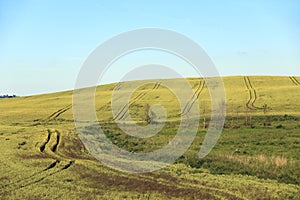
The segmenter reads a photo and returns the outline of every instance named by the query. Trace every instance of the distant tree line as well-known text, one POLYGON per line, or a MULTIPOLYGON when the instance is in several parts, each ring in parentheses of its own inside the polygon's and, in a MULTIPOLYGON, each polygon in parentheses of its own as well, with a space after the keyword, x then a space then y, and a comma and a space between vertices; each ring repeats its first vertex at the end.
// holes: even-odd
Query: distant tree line
POLYGON ((14 95, 0 95, 0 98, 16 98, 18 96, 14 95))

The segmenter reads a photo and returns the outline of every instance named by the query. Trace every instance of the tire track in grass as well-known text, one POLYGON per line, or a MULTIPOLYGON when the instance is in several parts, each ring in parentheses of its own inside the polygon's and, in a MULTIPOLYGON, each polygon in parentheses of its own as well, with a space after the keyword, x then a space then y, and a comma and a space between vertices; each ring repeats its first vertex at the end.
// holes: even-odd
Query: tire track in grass
POLYGON ((16 181, 6 184, 0 186, 2 188, 4 188, 18 183, 22 181, 25 181, 29 179, 33 178, 38 175, 43 173, 44 172, 45 172, 52 169, 53 168, 61 161, 57 160, 56 161, 52 163, 48 166, 42 170, 36 172, 24 178, 16 180, 16 181))
POLYGON ((126 118, 129 114, 129 107, 140 100, 146 95, 151 92, 151 91, 156 90, 160 87, 161 83, 159 80, 158 83, 157 81, 152 89, 145 92, 143 92, 136 96, 130 103, 126 103, 122 108, 119 113, 118 113, 114 119, 115 120, 120 120, 126 118))
POLYGON ((16 188, 16 189, 20 189, 31 185, 36 184, 44 180, 45 179, 50 177, 61 172, 70 168, 75 162, 75 161, 71 160, 73 161, 68 161, 70 162, 66 164, 62 166, 62 167, 55 171, 43 176, 38 178, 35 180, 28 182, 22 183, 24 184, 19 184, 16 188))
POLYGON ((294 77, 293 76, 289 76, 289 78, 292 82, 294 85, 299 86, 300 86, 300 82, 294 77))
POLYGON ((296 82, 299 86, 300 84, 300 82, 295 78, 297 77, 293 77, 293 78, 296 82))
MULTIPOLYGON (((105 103, 99 108, 98 107, 97 112, 100 112, 101 110, 110 106, 112 102, 112 97, 110 98, 111 100, 109 102, 105 103)), ((120 82, 116 84, 112 91, 117 91, 121 89, 123 84, 124 83, 120 82)), ((121 95, 114 99, 114 101, 120 100, 118 99, 122 98, 123 95, 121 95)), ((123 110, 125 106, 126 108, 126 104, 124 107, 122 107, 123 110)))
POLYGON ((244 82, 249 93, 249 99, 246 104, 246 107, 252 110, 252 107, 251 109, 250 105, 252 101, 252 92, 249 85, 248 86, 248 81, 246 77, 244 77, 244 82))
POLYGON ((156 82, 156 83, 153 88, 154 89, 158 89, 160 87, 161 83, 162 82, 156 82))
MULTIPOLYGON (((75 163, 75 160, 72 160, 67 163, 59 158, 60 159, 57 159, 45 168, 30 175, 24 178, 19 179, 15 181, 4 185, 0 185, 0 189, 1 188, 8 190, 11 190, 20 189, 28 186, 34 184, 38 183, 51 176, 68 169, 75 163), (62 166, 58 166, 61 162, 62 166)), ((41 153, 45 154, 49 154, 50 152, 57 154, 58 147, 60 143, 61 139, 61 135, 59 131, 55 130, 54 132, 48 129, 47 132, 47 137, 45 142, 41 145, 39 149, 41 153), (47 149, 49 150, 51 151, 47 151, 47 149)))
MULTIPOLYGON (((27 180, 31 178, 33 178, 38 175, 48 171, 49 170, 55 167, 55 166, 61 161, 57 160, 56 161, 52 163, 47 167, 44 169, 34 173, 33 174, 29 176, 18 180, 12 183, 1 186, 0 187, 6 187, 10 185, 15 184, 15 183, 27 180)), ((50 141, 53 137, 53 136, 54 135, 52 131, 48 129, 47 132, 47 136, 46 141, 42 143, 42 144, 39 148, 40 152, 45 154, 46 147, 48 146, 50 141)), ((56 152, 59 142, 59 140, 60 134, 55 133, 56 135, 54 137, 58 137, 56 139, 57 143, 56 141, 52 147, 50 147, 50 148, 52 152, 56 152)))
POLYGON ((258 97, 257 98, 257 93, 251 82, 249 77, 247 77, 248 81, 250 87, 253 92, 254 96, 253 100, 251 104, 252 107, 256 109, 262 109, 264 108, 260 107, 255 106, 255 102, 257 101, 258 97))
POLYGON ((129 106, 133 104, 135 102, 143 98, 146 94, 146 92, 142 92, 144 93, 141 93, 134 98, 132 102, 133 103, 127 104, 126 104, 122 107, 121 111, 117 114, 116 119, 120 119, 119 120, 123 118, 127 111, 126 110, 127 106, 129 109, 129 106))
POLYGON ((261 110, 264 108, 260 107, 255 106, 255 102, 257 101, 258 97, 257 98, 257 93, 251 82, 250 78, 247 76, 245 77, 244 78, 244 82, 249 93, 249 99, 246 104, 246 107, 251 110, 261 110))
POLYGON ((53 153, 55 153, 57 150, 58 146, 60 142, 60 131, 59 133, 56 129, 55 132, 55 133, 53 137, 55 137, 55 141, 54 145, 50 148, 53 153))
POLYGON ((52 131, 49 129, 46 131, 48 132, 46 140, 39 148, 40 152, 48 154, 46 150, 50 150, 50 152, 55 153, 57 153, 57 150, 59 145, 61 141, 61 134, 58 130, 52 131))
MULTIPOLYGON (((156 82, 156 83, 152 89, 152 90, 141 94, 139 97, 134 99, 133 102, 130 103, 128 107, 128 108, 132 105, 140 100, 147 94, 154 90, 156 90, 160 87, 161 83, 162 82, 156 82)), ((127 118, 129 115, 129 110, 126 111, 128 112, 125 112, 121 119, 127 118)))
POLYGON ((204 80, 200 80, 200 81, 196 90, 191 98, 185 106, 181 114, 182 115, 187 115, 190 111, 192 107, 196 101, 199 97, 203 90, 205 85, 205 81, 204 80))
POLYGON ((49 142, 51 138, 52 132, 48 129, 47 131, 48 133, 46 141, 41 145, 39 149, 41 150, 39 151, 43 153, 45 150, 46 146, 49 142))
POLYGON ((72 104, 70 104, 65 107, 58 110, 47 117, 45 121, 48 122, 54 120, 62 114, 71 109, 72 108, 72 104))
POLYGON ((113 90, 119 90, 121 87, 122 83, 120 82, 118 82, 114 88, 113 90))

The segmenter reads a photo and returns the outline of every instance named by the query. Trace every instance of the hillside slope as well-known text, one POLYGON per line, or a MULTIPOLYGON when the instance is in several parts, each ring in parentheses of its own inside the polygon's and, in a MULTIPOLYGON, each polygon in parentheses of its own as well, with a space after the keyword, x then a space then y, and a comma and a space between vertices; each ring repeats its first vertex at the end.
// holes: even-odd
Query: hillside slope
MULTIPOLYGON (((75 129, 72 110, 72 91, 9 99, 0 99, 0 163, 0 196, 4 199, 113 199, 251 199, 299 199, 300 183, 300 124, 300 77, 227 77, 223 78, 226 94, 227 115, 223 133, 217 145, 210 155, 203 159, 197 157, 201 142, 205 135, 204 118, 209 124, 210 108, 211 102, 209 92, 203 79, 191 78, 189 81, 198 98, 187 97, 189 105, 198 101, 201 115, 198 134, 189 150, 172 165, 154 172, 141 174, 130 174, 116 171, 102 164, 91 156, 79 139, 75 129), (264 104, 269 109, 263 110, 264 104)), ((150 84, 143 85, 143 81, 138 82, 142 85, 133 94, 129 103, 129 111, 120 109, 115 118, 126 120, 130 113, 135 122, 144 123, 145 113, 145 105, 162 104, 168 114, 168 123, 157 136, 146 139, 138 139, 126 136, 115 124, 111 112, 111 101, 112 91, 117 89, 121 95, 132 91, 126 90, 126 84, 132 84, 132 82, 99 86, 96 92, 96 112, 100 123, 107 136, 112 142, 120 147, 133 152, 148 152, 166 145, 174 136, 178 127, 181 112, 175 95, 163 85, 165 81, 181 88, 180 80, 176 79, 168 80, 155 80, 150 84)))

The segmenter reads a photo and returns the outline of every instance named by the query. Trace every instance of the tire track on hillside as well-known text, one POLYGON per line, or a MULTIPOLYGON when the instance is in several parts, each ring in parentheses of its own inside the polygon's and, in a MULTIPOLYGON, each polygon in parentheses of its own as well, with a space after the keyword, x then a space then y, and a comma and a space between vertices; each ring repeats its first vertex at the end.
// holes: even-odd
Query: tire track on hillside
POLYGON ((70 104, 56 111, 47 117, 45 121, 48 122, 52 120, 54 120, 62 114, 71 109, 72 108, 72 104, 70 104))
POLYGON ((28 186, 39 183, 40 182, 52 176, 70 168, 75 162, 76 161, 69 161, 69 162, 62 165, 63 166, 58 167, 57 164, 52 163, 54 164, 51 166, 50 166, 51 168, 43 172, 45 172, 44 174, 40 173, 40 176, 31 177, 26 179, 24 179, 20 181, 16 184, 13 185, 13 190, 17 189, 21 189, 28 186), (59 169, 54 170, 55 167, 59 169))
POLYGON ((255 102, 257 101, 257 93, 252 84, 249 77, 247 77, 248 82, 250 87, 253 92, 254 96, 252 103, 251 101, 251 106, 256 109, 262 109, 262 108, 255 106, 255 102))
POLYGON ((246 77, 244 77, 244 82, 249 93, 249 99, 246 104, 247 108, 251 109, 250 106, 251 103, 253 98, 252 97, 252 92, 249 85, 248 84, 246 77))
POLYGON ((56 130, 54 131, 52 131, 48 129, 47 132, 48 132, 46 140, 39 148, 39 149, 41 153, 45 153, 46 149, 49 149, 52 153, 56 153, 59 145, 60 144, 61 136, 60 132, 56 130))
POLYGON ((300 82, 294 77, 293 76, 289 76, 289 78, 292 82, 294 85, 299 86, 300 86, 300 82))
POLYGON ((264 108, 260 107, 255 106, 255 102, 257 101, 258 97, 257 98, 257 93, 251 82, 249 77, 247 76, 245 77, 244 78, 244 82, 249 93, 249 98, 246 104, 246 107, 251 110, 261 110, 264 108))
POLYGON ((118 82, 114 88, 113 90, 119 90, 121 87, 122 83, 120 82, 118 82))
POLYGON ((39 149, 41 150, 39 151, 43 153, 45 149, 47 144, 49 143, 52 133, 49 129, 47 131, 48 133, 46 141, 41 145, 39 149))
POLYGON ((22 181, 25 181, 29 179, 33 178, 38 175, 51 169, 55 167, 55 166, 61 161, 57 160, 56 161, 52 163, 48 166, 42 170, 36 172, 24 178, 20 179, 17 180, 10 183, 5 184, 0 186, 0 188, 4 188, 18 183, 22 181))
MULTIPOLYGON (((135 98, 129 105, 128 108, 132 105, 140 100, 145 96, 147 96, 145 95, 151 92, 151 91, 156 90, 160 87, 161 83, 162 82, 156 82, 156 83, 152 89, 152 90, 141 94, 140 96, 135 98)), ((126 111, 128 112, 125 112, 121 119, 127 118, 129 115, 129 110, 126 111)))
MULTIPOLYGON (((30 185, 39 183, 40 182, 49 177, 59 173, 70 168, 75 162, 75 160, 72 160, 66 163, 65 162, 67 161, 61 161, 61 157, 59 155, 59 159, 55 159, 57 160, 49 165, 49 166, 42 170, 33 174, 30 176, 22 179, 18 181, 19 183, 15 187, 16 189, 20 189, 26 187, 30 185), (66 164, 63 164, 59 167, 58 164, 63 162, 66 164), (54 170, 55 168, 59 168, 58 169, 54 170)), ((41 153, 46 154, 53 153, 57 155, 57 151, 61 141, 61 134, 58 130, 52 131, 49 129, 46 131, 48 132, 46 140, 41 146, 40 149, 39 147, 41 153), (47 150, 48 148, 49 152, 47 150)))
POLYGON ((55 131, 55 135, 52 137, 55 137, 55 142, 51 148, 50 148, 53 153, 56 153, 58 146, 60 142, 60 134, 56 129, 55 131))
POLYGON ((160 87, 161 83, 162 82, 156 82, 156 83, 153 88, 154 89, 158 89, 160 87))
POLYGON ((6 190, 13 190, 23 188, 33 184, 39 183, 45 179, 58 173, 68 169, 75 163, 75 160, 71 160, 67 161, 68 159, 69 158, 64 158, 58 155, 57 152, 59 146, 61 141, 61 134, 58 130, 52 131, 49 128, 47 131, 47 135, 45 140, 39 148, 40 153, 44 154, 49 155, 53 157, 52 153, 56 154, 57 159, 49 165, 43 169, 32 174, 26 177, 18 179, 18 180, 2 185, 0 185, 0 188, 2 188, 6 190))
MULTIPOLYGON (((111 105, 113 97, 111 95, 110 101, 109 101, 106 103, 102 104, 102 106, 96 110, 98 112, 105 108, 106 108, 110 105, 111 105)), ((112 90, 112 92, 115 91, 117 91, 121 89, 122 83, 120 82, 118 82, 112 90)), ((123 96, 121 95, 116 98, 113 100, 115 101, 121 98, 123 96)))
MULTIPOLYGON (((80 139, 78 138, 75 140, 69 140, 67 136, 62 134, 60 131, 56 130, 52 130, 48 129, 47 131, 48 133, 44 142, 39 146, 36 145, 36 148, 39 153, 43 155, 42 157, 45 158, 52 158, 62 160, 80 159, 80 157, 75 157, 70 154, 67 153, 72 151, 73 150, 67 148, 65 144, 67 143, 65 142, 72 143, 73 148, 71 149, 75 149, 81 146, 83 149, 85 148, 80 139)), ((78 153, 82 153, 82 149, 80 149, 78 153)))
POLYGON ((205 81, 204 80, 200 80, 200 81, 196 90, 191 98, 185 106, 181 114, 182 115, 187 115, 190 111, 192 107, 196 101, 199 97, 203 90, 205 85, 205 81))
POLYGON ((297 77, 293 77, 293 78, 298 84, 299 86, 300 84, 300 82, 295 78, 297 77))
POLYGON ((38 179, 22 184, 20 184, 20 185, 16 187, 16 189, 20 189, 31 185, 36 184, 44 180, 45 179, 50 177, 61 172, 70 168, 75 162, 76 161, 68 161, 70 162, 66 164, 61 167, 55 171, 43 176, 38 178, 38 179))
POLYGON ((151 91, 156 90, 160 87, 161 83, 159 80, 158 83, 157 81, 152 89, 145 92, 143 92, 138 95, 134 98, 133 99, 130 103, 126 103, 121 109, 115 117, 114 120, 120 120, 126 118, 129 114, 129 107, 140 100, 146 95, 151 92, 151 91))

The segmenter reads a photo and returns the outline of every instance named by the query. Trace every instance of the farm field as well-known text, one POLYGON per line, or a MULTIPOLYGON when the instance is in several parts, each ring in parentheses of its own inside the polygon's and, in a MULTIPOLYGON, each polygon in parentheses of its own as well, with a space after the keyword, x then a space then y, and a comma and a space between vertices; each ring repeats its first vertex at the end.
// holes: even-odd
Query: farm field
MULTIPOLYGON (((117 91, 120 96, 129 92, 128 88, 133 82, 128 82, 98 86, 95 99, 95 109, 99 122, 107 137, 117 146, 132 152, 149 152, 164 146, 176 135, 181 114, 188 115, 191 120, 194 116, 188 113, 192 105, 199 104, 200 118, 197 135, 189 149, 175 163, 157 171, 137 174, 116 171, 106 166, 91 156, 82 143, 75 129, 72 108, 72 91, 8 99, 0 99, 0 195, 1 199, 300 199, 300 77, 235 76, 237 77, 223 77, 226 96, 226 119, 223 132, 214 149, 203 159, 198 158, 198 153, 210 122, 211 106, 210 95, 204 80, 199 78, 189 78, 189 82, 195 92, 195 96, 187 97, 187 103, 182 114, 175 95, 163 85, 167 82, 180 88, 182 84, 180 79, 153 80, 153 83, 145 84, 141 81, 134 82, 143 85, 132 94, 127 110, 121 105, 114 118, 112 114, 111 105, 113 90, 117 91), (168 114, 168 118, 162 130, 156 135, 147 139, 141 139, 129 136, 118 127, 114 120, 127 120, 129 116, 136 122, 142 125, 146 124, 145 107, 157 104, 162 105, 168 114)), ((154 117, 150 120, 157 121, 161 120, 154 117)))

